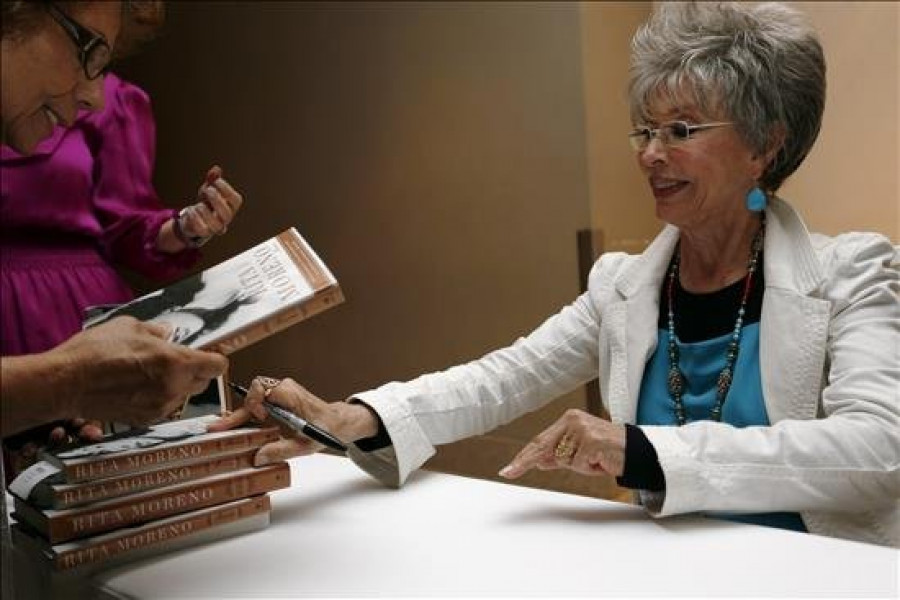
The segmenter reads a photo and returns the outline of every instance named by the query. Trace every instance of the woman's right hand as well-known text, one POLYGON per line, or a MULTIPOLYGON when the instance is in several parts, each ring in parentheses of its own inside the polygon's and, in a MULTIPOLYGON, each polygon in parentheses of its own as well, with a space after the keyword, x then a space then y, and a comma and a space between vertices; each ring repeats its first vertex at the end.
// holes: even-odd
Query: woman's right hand
POLYGON ((142 425, 170 414, 182 405, 188 396, 202 392, 213 378, 223 373, 228 364, 227 358, 219 354, 190 349, 167 341, 169 330, 165 325, 142 322, 130 317, 118 317, 107 323, 81 332, 50 352, 61 365, 61 379, 68 387, 63 391, 73 399, 69 416, 82 416, 86 418, 142 425))
MULTIPOLYGON (((343 402, 327 402, 317 397, 292 379, 274 380, 275 384, 263 385, 264 378, 256 377, 252 382, 242 407, 210 425, 208 431, 221 431, 242 425, 251 420, 261 422, 269 420, 269 415, 263 403, 264 400, 282 407, 310 422, 323 428, 345 442, 351 442, 376 435, 378 428, 378 421, 373 411, 362 404, 354 404, 343 402)), ((283 439, 264 445, 256 454, 254 465, 260 466, 298 456, 311 454, 323 449, 323 445, 306 437, 282 428, 285 435, 283 439)))

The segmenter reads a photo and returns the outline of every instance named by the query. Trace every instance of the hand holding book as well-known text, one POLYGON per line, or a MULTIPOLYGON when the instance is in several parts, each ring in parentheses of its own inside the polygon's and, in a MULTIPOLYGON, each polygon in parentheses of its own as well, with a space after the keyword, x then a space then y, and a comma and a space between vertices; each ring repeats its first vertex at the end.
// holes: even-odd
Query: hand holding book
POLYGON ((49 421, 76 416, 99 420, 144 424, 170 413, 182 403, 185 396, 203 391, 210 380, 224 371, 229 361, 218 354, 191 349, 166 342, 166 328, 157 324, 141 323, 132 318, 114 319, 103 326, 79 333, 54 349, 42 354, 3 358, 3 399, 12 406, 2 419, 2 434, 6 436, 49 421))

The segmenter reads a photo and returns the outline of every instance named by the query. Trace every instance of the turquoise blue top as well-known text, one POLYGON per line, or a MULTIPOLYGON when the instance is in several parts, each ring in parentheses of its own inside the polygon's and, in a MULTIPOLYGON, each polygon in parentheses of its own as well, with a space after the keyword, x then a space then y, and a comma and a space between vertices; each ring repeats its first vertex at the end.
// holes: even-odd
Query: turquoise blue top
MULTIPOLYGON (((682 398, 687 414, 688 422, 708 419, 716 398, 716 384, 719 374, 724 367, 727 348, 731 332, 713 339, 691 343, 679 342, 679 365, 686 378, 686 388, 682 398)), ((739 353, 735 365, 732 387, 723 406, 723 421, 738 427, 770 425, 763 399, 759 366, 759 323, 744 326, 741 336, 739 353)), ((666 381, 669 364, 667 351, 669 336, 667 329, 658 329, 658 348, 646 365, 638 408, 637 425, 676 425, 672 400, 668 392, 666 381)))
MULTIPOLYGON (((692 294, 676 286, 675 295, 675 328, 679 351, 679 365, 686 380, 683 401, 689 422, 708 419, 716 398, 716 382, 725 362, 726 351, 740 302, 743 280, 724 289, 710 294, 692 294), (711 336, 712 331, 722 334, 711 336)), ((762 392, 759 358, 759 322, 764 284, 761 277, 753 284, 758 290, 749 298, 732 385, 723 407, 722 421, 736 427, 770 426, 762 392)), ((667 387, 669 333, 666 326, 668 305, 664 289, 661 295, 657 350, 648 361, 643 377, 637 415, 637 425, 676 425, 673 403, 667 387)), ((798 513, 779 512, 740 515, 716 513, 716 517, 799 531, 808 531, 798 513)))

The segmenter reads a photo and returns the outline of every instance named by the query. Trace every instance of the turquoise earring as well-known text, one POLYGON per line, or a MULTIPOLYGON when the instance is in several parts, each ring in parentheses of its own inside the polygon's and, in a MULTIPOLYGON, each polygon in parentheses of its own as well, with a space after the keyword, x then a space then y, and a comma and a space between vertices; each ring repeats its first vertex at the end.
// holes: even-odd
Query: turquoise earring
POLYGON ((746 206, 749 211, 756 212, 761 212, 765 210, 767 203, 767 198, 765 193, 758 187, 754 187, 746 196, 746 206))

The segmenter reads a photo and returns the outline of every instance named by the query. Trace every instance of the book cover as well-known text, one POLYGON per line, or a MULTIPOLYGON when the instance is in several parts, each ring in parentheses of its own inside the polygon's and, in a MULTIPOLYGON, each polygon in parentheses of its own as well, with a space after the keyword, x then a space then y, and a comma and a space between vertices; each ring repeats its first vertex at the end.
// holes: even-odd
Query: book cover
POLYGON ((293 227, 274 237, 200 273, 95 316, 87 321, 86 326, 94 326, 117 316, 129 315, 144 321, 165 322, 173 327, 172 340, 191 347, 206 349, 228 354, 342 302, 343 296, 336 279, 310 246, 293 227))
POLYGON ((290 486, 290 470, 286 461, 262 467, 215 475, 201 480, 193 481, 75 508, 60 510, 44 510, 36 508, 16 497, 14 505, 16 521, 24 523, 44 536, 52 545, 154 520, 283 488, 290 486))
POLYGON ((37 508, 62 510, 140 492, 148 489, 169 486, 214 475, 253 467, 253 458, 258 449, 254 448, 248 451, 205 459, 192 463, 173 465, 165 465, 160 468, 122 476, 98 479, 75 484, 55 483, 51 480, 45 480, 36 484, 25 501, 37 508))
POLYGON ((31 556, 55 571, 80 574, 106 568, 129 561, 264 528, 268 525, 271 509, 270 498, 266 493, 211 507, 201 509, 144 524, 61 544, 51 544, 25 525, 18 523, 12 524, 13 540, 16 547, 27 550, 31 556))
MULTIPOLYGON (((171 467, 198 461, 203 459, 257 448, 279 438, 279 427, 243 427, 221 432, 207 433, 206 426, 216 419, 215 415, 205 415, 196 418, 165 422, 144 428, 106 436, 99 442, 55 450, 41 449, 38 457, 61 471, 55 476, 51 483, 76 483, 152 470, 166 466, 171 467)), ((27 498, 28 494, 18 496, 27 498)))

